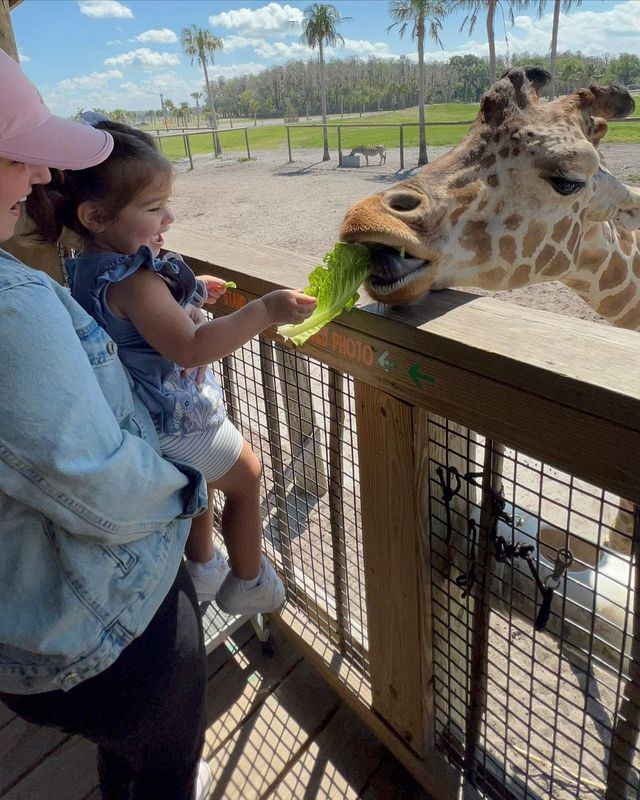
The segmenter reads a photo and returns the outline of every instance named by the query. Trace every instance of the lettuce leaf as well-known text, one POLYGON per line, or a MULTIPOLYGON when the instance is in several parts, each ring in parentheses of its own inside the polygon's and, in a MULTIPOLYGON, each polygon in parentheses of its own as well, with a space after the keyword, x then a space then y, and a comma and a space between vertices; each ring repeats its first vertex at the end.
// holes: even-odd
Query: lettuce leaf
POLYGON ((280 325, 276 332, 299 347, 343 311, 349 311, 359 298, 358 289, 370 271, 370 254, 365 246, 357 244, 336 243, 334 249, 326 254, 321 265, 317 266, 308 276, 309 285, 304 289, 304 293, 317 298, 317 305, 312 315, 301 323, 280 325))

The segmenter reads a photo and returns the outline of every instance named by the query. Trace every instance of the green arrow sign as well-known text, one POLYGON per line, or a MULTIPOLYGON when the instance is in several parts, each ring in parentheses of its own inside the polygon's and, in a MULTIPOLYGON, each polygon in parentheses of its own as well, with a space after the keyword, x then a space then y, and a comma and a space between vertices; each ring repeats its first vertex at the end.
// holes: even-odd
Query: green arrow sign
POLYGON ((396 362, 392 361, 390 357, 389 351, 386 351, 378 357, 377 362, 382 369, 387 373, 392 369, 397 366, 396 362))
POLYGON ((421 383, 435 383, 435 378, 421 371, 421 366, 419 363, 415 363, 409 368, 408 372, 415 385, 419 387, 421 383))

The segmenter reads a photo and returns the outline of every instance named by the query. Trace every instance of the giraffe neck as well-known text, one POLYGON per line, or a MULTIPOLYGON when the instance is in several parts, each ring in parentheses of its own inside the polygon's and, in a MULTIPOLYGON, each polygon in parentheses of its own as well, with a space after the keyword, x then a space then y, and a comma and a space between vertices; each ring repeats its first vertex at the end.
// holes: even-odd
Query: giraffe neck
POLYGON ((575 266, 570 273, 558 278, 580 295, 584 301, 611 324, 619 327, 636 330, 640 328, 640 230, 629 231, 610 222, 589 223, 575 252, 575 266))

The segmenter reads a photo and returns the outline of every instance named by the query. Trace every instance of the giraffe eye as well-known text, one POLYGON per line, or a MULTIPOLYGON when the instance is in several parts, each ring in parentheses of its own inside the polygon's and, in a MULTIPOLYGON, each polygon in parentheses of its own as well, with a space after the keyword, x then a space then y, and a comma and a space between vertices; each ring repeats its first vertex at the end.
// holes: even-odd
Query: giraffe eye
POLYGON ((564 196, 567 196, 575 193, 584 187, 585 183, 582 181, 572 180, 565 178, 556 176, 552 176, 547 179, 556 192, 564 196))

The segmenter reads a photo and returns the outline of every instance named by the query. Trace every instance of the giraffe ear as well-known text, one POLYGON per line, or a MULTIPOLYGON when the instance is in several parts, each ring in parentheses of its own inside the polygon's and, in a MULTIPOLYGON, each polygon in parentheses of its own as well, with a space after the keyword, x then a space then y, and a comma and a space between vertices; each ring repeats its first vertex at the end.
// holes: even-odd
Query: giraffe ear
POLYGON ((593 98, 593 103, 591 109, 591 113, 606 119, 615 118, 623 118, 629 116, 633 111, 635 107, 634 99, 626 88, 615 84, 605 87, 593 84, 589 86, 589 91, 593 98))

